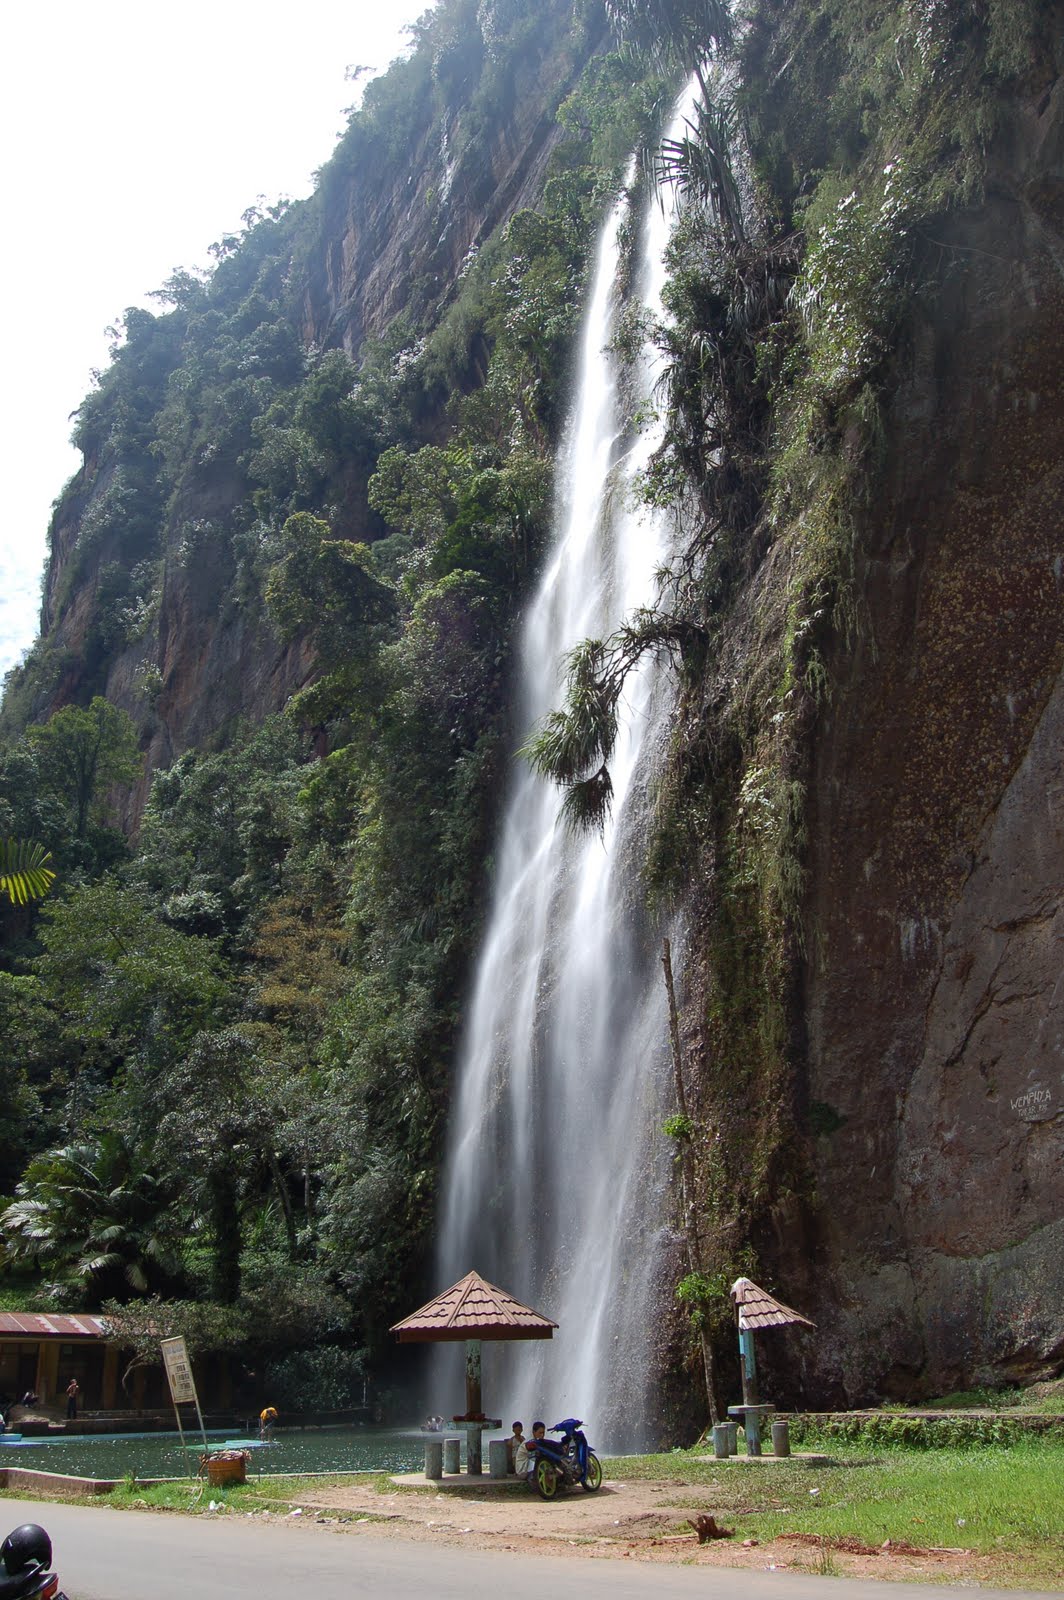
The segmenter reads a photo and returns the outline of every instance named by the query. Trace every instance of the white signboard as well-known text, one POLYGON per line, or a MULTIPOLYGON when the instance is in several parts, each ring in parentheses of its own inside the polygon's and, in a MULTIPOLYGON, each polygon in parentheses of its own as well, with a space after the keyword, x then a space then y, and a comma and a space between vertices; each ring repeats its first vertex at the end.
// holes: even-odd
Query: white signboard
POLYGON ((185 1402, 194 1402, 198 1404, 196 1389, 184 1337, 172 1337, 161 1341, 161 1350, 172 1399, 175 1405, 185 1402))

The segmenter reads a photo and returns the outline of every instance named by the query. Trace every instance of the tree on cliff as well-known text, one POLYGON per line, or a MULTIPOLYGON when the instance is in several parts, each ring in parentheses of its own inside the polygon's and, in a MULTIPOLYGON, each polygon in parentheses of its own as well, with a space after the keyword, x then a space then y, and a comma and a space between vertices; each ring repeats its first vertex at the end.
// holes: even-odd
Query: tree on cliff
POLYGON ((188 1050, 199 1031, 220 1024, 231 1004, 228 970, 215 941, 188 935, 168 925, 147 897, 110 877, 76 889, 44 908, 39 935, 43 949, 35 964, 44 997, 62 1019, 65 1031, 65 1067, 54 1086, 66 1095, 65 1122, 69 1136, 82 1136, 100 1100, 118 1076, 122 1097, 108 1106, 108 1119, 115 1126, 135 1096, 140 1127, 157 1118, 159 1083, 188 1050))
POLYGON ((54 714, 47 724, 31 728, 26 736, 36 752, 42 786, 68 808, 75 838, 84 839, 90 822, 112 788, 132 784, 142 770, 135 727, 129 715, 97 695, 87 709, 69 705, 54 714))

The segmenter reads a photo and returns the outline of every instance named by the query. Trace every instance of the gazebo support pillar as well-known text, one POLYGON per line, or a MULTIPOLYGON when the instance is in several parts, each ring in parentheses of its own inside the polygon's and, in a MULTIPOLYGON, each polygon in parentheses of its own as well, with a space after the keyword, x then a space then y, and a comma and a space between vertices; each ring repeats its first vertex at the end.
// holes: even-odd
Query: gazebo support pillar
POLYGON ((471 1419, 478 1417, 482 1412, 481 1373, 481 1340, 468 1340, 466 1346, 466 1415, 471 1419))
POLYGON ((466 1344, 466 1412, 467 1420, 465 1425, 467 1473, 471 1475, 481 1475, 483 1471, 482 1444, 482 1427, 473 1420, 482 1416, 481 1367, 481 1340, 469 1340, 466 1344))
POLYGON ((758 1405, 760 1397, 752 1330, 740 1328, 739 1333, 740 1360, 742 1383, 743 1402, 747 1405, 758 1405))

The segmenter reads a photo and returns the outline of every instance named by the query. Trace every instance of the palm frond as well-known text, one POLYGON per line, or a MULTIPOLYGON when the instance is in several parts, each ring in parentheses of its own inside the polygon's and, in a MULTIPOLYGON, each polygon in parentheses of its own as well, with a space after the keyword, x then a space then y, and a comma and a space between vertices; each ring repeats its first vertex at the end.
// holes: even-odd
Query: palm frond
POLYGON ((0 895, 5 895, 14 904, 24 905, 47 894, 55 878, 55 872, 48 866, 52 854, 36 841, 9 838, 0 842, 0 895))

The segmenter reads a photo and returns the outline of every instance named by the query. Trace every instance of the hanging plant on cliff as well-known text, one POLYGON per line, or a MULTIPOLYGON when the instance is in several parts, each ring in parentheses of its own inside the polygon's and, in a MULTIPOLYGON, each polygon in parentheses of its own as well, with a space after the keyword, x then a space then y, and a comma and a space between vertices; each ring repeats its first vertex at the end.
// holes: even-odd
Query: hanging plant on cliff
POLYGON ((618 706, 628 675, 648 651, 664 652, 677 664, 702 659, 705 632, 689 619, 648 609, 636 612, 630 621, 605 640, 585 639, 567 655, 566 707, 548 714, 519 751, 538 773, 565 787, 562 816, 576 830, 602 829, 611 809, 613 789, 609 768, 618 733, 618 706))

